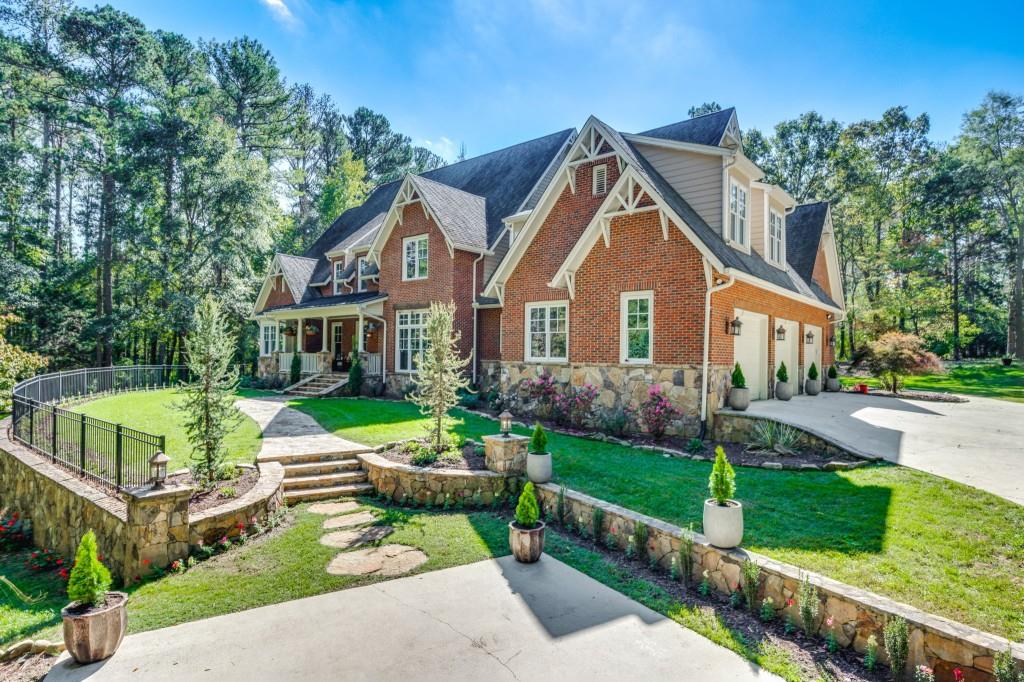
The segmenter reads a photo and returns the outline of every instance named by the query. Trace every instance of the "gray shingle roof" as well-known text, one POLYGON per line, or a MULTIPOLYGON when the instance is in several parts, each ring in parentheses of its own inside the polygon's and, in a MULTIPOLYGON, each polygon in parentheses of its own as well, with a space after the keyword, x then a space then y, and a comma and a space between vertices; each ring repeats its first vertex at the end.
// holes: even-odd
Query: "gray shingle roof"
MULTIPOLYGON (((486 243, 491 245, 504 228, 502 219, 516 212, 541 178, 553 157, 557 154, 575 132, 572 128, 426 172, 419 176, 485 199, 486 243)), ((337 218, 306 252, 306 256, 318 260, 311 281, 324 281, 330 278, 330 265, 325 253, 367 224, 379 214, 387 212, 399 189, 401 180, 377 187, 361 206, 350 209, 337 218)), ((307 289, 307 296, 316 296, 316 291, 307 289)))
POLYGON ((369 246, 380 227, 383 223, 386 213, 382 212, 372 218, 364 225, 353 231, 332 247, 327 251, 342 251, 346 249, 355 248, 362 246, 369 246))
POLYGON ((828 202, 818 202, 797 206, 786 218, 785 224, 786 232, 786 252, 787 260, 802 278, 808 281, 811 280, 823 229, 829 206, 828 202))
POLYGON ((266 311, 300 310, 325 306, 365 303, 386 297, 386 295, 378 292, 361 292, 349 294, 330 296, 321 296, 307 300, 297 304, 291 305, 284 305, 267 308, 266 311))
POLYGON ((422 199, 426 201, 444 231, 454 243, 485 251, 489 245, 487 232, 486 213, 486 202, 484 198, 423 177, 411 176, 411 181, 422 199))
POLYGON ((278 253, 277 258, 293 299, 298 303, 303 296, 317 263, 315 259, 278 253))
POLYGON ((642 132, 640 135, 674 141, 713 146, 719 145, 735 109, 731 107, 726 109, 642 132))

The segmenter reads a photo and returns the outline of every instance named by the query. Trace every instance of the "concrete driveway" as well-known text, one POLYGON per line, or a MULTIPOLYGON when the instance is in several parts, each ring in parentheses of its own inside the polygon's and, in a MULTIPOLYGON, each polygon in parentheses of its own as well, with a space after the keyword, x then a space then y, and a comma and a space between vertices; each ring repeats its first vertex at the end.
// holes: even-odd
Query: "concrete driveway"
POLYGON ((824 393, 815 397, 797 396, 788 402, 769 400, 752 402, 748 414, 770 417, 799 427, 837 442, 852 451, 874 456, 941 476, 985 490, 1020 504, 1024 504, 1024 404, 971 396, 968 403, 942 403, 843 393, 824 393))
POLYGON ((130 636, 110 660, 85 667, 73 665, 65 655, 45 680, 49 682, 143 680, 147 682, 291 680, 563 680, 699 680, 703 682, 782 682, 771 674, 546 555, 538 563, 527 567, 508 557, 332 593, 130 636))

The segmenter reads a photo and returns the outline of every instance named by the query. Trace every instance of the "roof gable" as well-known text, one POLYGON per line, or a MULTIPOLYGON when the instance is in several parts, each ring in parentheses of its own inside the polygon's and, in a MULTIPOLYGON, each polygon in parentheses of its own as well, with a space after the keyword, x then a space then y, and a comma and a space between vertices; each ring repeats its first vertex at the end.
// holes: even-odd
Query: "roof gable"
POLYGON ((826 201, 798 206, 786 216, 785 224, 787 249, 786 254, 787 260, 802 278, 809 282, 812 278, 815 263, 829 207, 826 201))
POLYGON ((738 137, 738 126, 735 122, 735 108, 730 107, 719 111, 710 113, 645 131, 638 135, 686 143, 710 146, 721 146, 727 132, 738 137), (735 126, 735 133, 729 130, 735 126))
POLYGON ((410 180, 422 199, 426 202, 439 225, 456 247, 468 246, 481 251, 486 250, 489 244, 488 240, 486 218, 486 200, 482 197, 421 177, 410 176, 410 180))

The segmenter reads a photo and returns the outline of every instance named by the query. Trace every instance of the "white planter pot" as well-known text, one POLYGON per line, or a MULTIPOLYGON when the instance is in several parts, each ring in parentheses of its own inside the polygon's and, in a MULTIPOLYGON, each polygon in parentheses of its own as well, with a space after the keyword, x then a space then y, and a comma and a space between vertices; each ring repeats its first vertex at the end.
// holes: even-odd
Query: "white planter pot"
POLYGON ((703 531, 710 544, 721 549, 729 549, 740 545, 743 535, 744 525, 742 504, 736 501, 729 499, 727 506, 720 506, 713 498, 705 501, 703 512, 703 531))
POLYGON ((750 401, 750 389, 734 387, 730 389, 729 398, 729 406, 733 409, 739 411, 744 411, 749 407, 750 401))
POLYGON ((837 378, 827 378, 826 389, 829 392, 839 392, 841 389, 841 381, 837 378))
POLYGON ((778 400, 788 401, 793 397, 794 389, 792 382, 786 382, 776 381, 775 386, 775 395, 778 400))
POLYGON ((805 394, 812 396, 818 395, 821 391, 821 380, 811 380, 809 379, 805 381, 805 394))
POLYGON ((547 482, 551 479, 553 471, 551 453, 531 453, 527 454, 527 475, 530 481, 534 483, 543 483, 547 482))

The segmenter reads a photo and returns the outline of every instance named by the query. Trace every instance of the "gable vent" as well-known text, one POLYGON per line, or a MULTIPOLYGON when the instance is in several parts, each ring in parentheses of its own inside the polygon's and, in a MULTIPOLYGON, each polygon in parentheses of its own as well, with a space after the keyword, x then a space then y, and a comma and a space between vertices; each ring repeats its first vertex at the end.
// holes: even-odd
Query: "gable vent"
POLYGON ((593 196, 603 195, 607 193, 607 165, 602 164, 594 167, 593 172, 593 196))

